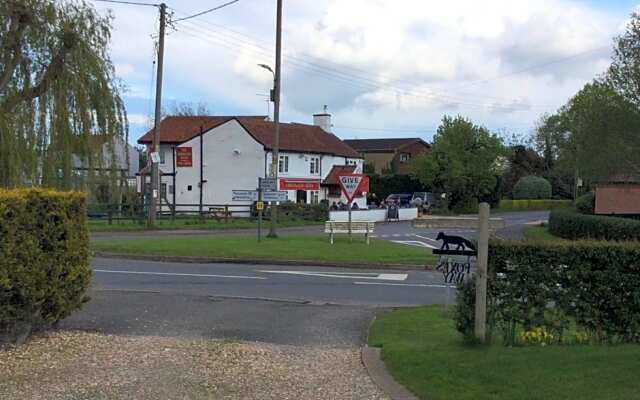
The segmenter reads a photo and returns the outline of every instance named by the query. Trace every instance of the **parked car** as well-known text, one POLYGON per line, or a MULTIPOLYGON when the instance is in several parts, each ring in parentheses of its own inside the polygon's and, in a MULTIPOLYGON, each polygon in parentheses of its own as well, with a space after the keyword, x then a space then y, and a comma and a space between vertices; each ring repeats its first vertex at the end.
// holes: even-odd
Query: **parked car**
POLYGON ((389 204, 394 203, 398 205, 400 206, 398 207, 409 207, 411 206, 412 194, 391 194, 385 199, 386 204, 389 204))
POLYGON ((435 202, 434 194, 430 192, 415 192, 412 197, 411 204, 420 203, 422 208, 423 212, 427 212, 431 210, 435 202))

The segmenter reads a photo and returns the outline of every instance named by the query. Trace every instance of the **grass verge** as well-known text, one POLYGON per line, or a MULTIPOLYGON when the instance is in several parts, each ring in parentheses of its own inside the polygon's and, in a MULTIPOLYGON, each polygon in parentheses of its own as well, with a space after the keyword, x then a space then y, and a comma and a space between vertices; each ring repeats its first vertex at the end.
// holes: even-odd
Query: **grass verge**
POLYGON ((537 225, 535 226, 530 226, 526 228, 524 233, 526 240, 535 241, 563 241, 564 239, 558 237, 550 233, 547 225, 537 225))
POLYGON ((319 261, 325 262, 383 264, 426 265, 434 265, 436 260, 429 249, 404 245, 381 240, 372 239, 368 246, 361 237, 354 237, 352 244, 346 237, 338 237, 334 245, 330 244, 327 236, 308 236, 283 236, 276 239, 265 238, 258 244, 256 236, 174 237, 128 240, 102 240, 93 242, 91 246, 94 251, 133 254, 201 257, 273 260, 319 261))
MULTIPOLYGON (((226 222, 222 220, 209 219, 202 222, 201 220, 193 218, 178 218, 174 220, 168 219, 162 219, 158 221, 155 230, 215 230, 238 229, 248 229, 257 228, 259 222, 248 219, 231 219, 226 222)), ((113 220, 111 225, 107 219, 89 219, 88 224, 90 231, 95 232, 141 231, 148 230, 146 222, 141 223, 137 220, 113 220)), ((324 222, 301 220, 280 220, 279 226, 284 227, 288 227, 318 225, 322 225, 324 222)), ((265 220, 262 225, 267 227, 269 222, 265 220)))
POLYGON ((505 347, 501 344, 486 346, 471 346, 464 344, 450 317, 444 315, 442 307, 431 306, 400 310, 378 316, 370 330, 369 345, 383 347, 383 359, 393 376, 422 399, 443 400, 453 399, 468 400, 515 400, 594 399, 617 400, 636 398, 640 390, 640 380, 636 379, 640 365, 640 345, 599 346, 593 345, 505 347))

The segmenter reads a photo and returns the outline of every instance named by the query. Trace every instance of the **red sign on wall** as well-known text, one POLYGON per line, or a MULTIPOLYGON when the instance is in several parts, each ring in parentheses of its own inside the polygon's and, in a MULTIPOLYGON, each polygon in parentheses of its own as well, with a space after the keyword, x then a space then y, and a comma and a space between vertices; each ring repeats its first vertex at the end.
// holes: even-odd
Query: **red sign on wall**
POLYGON ((192 152, 192 147, 176 147, 176 163, 177 167, 193 167, 192 152))
POLYGON ((291 178, 289 179, 280 179, 280 190, 303 190, 318 191, 320 188, 320 180, 300 179, 295 179, 291 178))

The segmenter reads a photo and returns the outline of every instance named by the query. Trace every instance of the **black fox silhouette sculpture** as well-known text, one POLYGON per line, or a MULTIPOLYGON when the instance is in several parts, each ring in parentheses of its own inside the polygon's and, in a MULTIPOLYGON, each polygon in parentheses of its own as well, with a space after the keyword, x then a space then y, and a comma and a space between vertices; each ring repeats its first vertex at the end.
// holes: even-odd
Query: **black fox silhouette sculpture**
POLYGON ((435 240, 442 240, 443 242, 440 250, 451 250, 450 245, 454 245, 456 246, 454 250, 466 250, 464 249, 476 250, 475 245, 470 241, 465 238, 458 236, 451 235, 447 235, 443 232, 439 232, 435 240))

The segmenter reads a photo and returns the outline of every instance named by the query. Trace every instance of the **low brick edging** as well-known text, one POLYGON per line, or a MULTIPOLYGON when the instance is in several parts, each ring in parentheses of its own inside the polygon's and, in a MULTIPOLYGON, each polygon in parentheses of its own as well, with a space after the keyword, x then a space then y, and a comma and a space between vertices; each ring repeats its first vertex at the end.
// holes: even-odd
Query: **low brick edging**
POLYGON ((320 261, 300 260, 279 260, 239 258, 204 257, 182 256, 154 255, 147 255, 120 253, 102 252, 98 251, 93 253, 94 257, 118 259, 143 260, 149 261, 191 263, 214 264, 245 264, 268 265, 297 266, 306 266, 329 267, 343 268, 366 269, 418 270, 427 270, 432 269, 429 265, 406 264, 382 264, 348 263, 320 261))
POLYGON ((389 373, 381 357, 381 350, 382 349, 365 345, 361 350, 361 360, 368 374, 374 383, 386 394, 393 400, 419 400, 416 396, 403 386, 398 383, 389 373))

